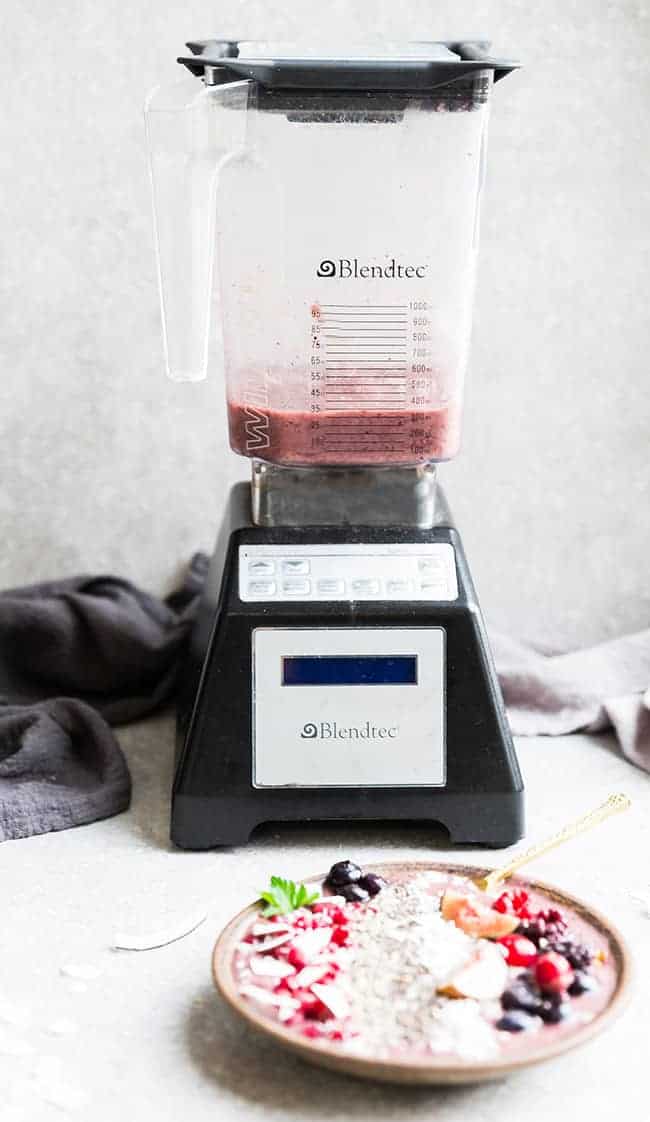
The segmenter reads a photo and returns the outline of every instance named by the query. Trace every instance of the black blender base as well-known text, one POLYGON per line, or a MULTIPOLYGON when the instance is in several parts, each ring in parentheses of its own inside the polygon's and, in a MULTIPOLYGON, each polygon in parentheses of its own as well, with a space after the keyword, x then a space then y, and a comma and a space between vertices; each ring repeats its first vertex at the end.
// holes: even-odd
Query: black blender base
POLYGON ((418 800, 400 802, 405 789, 382 789, 386 802, 385 806, 362 806, 357 789, 350 793, 355 806, 346 814, 341 796, 345 792, 337 791, 336 806, 325 806, 322 799, 305 799, 305 791, 297 791, 299 805, 291 806, 288 800, 283 806, 271 803, 265 807, 262 792, 256 790, 254 804, 237 807, 229 796, 211 798, 198 796, 175 795, 173 807, 171 837, 175 844, 183 849, 204 850, 219 847, 246 845, 256 827, 268 822, 316 822, 335 821, 424 822, 445 827, 452 845, 476 845, 498 848, 510 846, 523 835, 523 812, 521 792, 475 796, 454 796, 431 789, 420 790, 418 800))
POLYGON ((179 847, 196 850, 245 844, 256 827, 266 822, 355 821, 403 821, 439 823, 448 831, 452 844, 506 847, 523 836, 523 786, 484 627, 459 536, 449 520, 428 530, 400 527, 257 527, 250 520, 250 489, 245 483, 234 486, 193 631, 180 694, 176 766, 172 802, 171 839, 179 847), (446 781, 444 787, 254 787, 252 777, 252 632, 257 628, 302 628, 331 630, 337 628, 443 628, 446 646, 446 781), (453 602, 242 602, 238 595, 238 546, 260 544, 284 546, 407 543, 450 543, 455 550, 459 595, 453 602))

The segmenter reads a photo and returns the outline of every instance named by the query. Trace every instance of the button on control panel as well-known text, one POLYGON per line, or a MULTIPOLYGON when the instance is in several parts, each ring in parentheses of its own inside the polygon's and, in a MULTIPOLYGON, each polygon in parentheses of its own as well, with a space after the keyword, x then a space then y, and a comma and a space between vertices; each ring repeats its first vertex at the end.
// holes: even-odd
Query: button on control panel
POLYGON ((458 589, 454 549, 450 543, 432 543, 305 545, 242 545, 239 549, 239 597, 244 602, 426 601, 431 602, 448 602, 458 599, 458 589))

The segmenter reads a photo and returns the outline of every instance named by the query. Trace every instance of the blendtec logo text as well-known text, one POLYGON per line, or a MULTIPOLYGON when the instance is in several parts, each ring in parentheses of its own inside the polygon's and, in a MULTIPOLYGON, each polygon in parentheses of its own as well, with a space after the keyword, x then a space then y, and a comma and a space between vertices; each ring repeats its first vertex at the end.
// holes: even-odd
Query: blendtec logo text
POLYGON ((362 263, 357 257, 350 259, 323 259, 316 268, 316 276, 320 278, 363 279, 424 279, 428 266, 423 264, 417 265, 399 263, 393 257, 384 264, 374 264, 362 263))
POLYGON ((316 739, 327 740, 331 739, 354 740, 374 740, 393 739, 397 737, 399 732, 399 726, 375 726, 368 721, 359 726, 344 726, 335 721, 325 721, 318 723, 307 722, 302 728, 299 736, 303 739, 316 739))

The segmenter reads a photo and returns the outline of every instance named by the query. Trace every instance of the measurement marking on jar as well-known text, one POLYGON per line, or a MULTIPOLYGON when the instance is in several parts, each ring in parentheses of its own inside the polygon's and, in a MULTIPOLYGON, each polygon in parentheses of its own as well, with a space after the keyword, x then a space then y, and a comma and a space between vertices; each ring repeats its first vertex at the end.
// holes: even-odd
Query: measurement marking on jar
POLYGON ((385 453, 400 461, 424 454, 428 432, 421 419, 430 401, 431 360, 430 307, 427 301, 417 300, 398 304, 381 305, 347 304, 312 304, 311 309, 311 379, 312 449, 316 454, 330 453, 336 463, 345 454, 367 456, 370 462, 378 462, 385 453))

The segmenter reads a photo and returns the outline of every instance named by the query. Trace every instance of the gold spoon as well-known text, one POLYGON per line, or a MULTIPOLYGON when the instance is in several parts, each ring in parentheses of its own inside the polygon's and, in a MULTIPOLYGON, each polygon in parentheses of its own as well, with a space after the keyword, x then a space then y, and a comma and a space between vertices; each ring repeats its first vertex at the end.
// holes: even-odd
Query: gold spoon
POLYGON ((476 887, 484 891, 493 891, 499 883, 507 879, 517 870, 539 856, 573 838, 615 814, 628 809, 631 805, 631 801, 625 794, 612 794, 606 802, 582 817, 569 824, 549 838, 530 847, 501 868, 493 870, 486 876, 475 878, 476 887))

